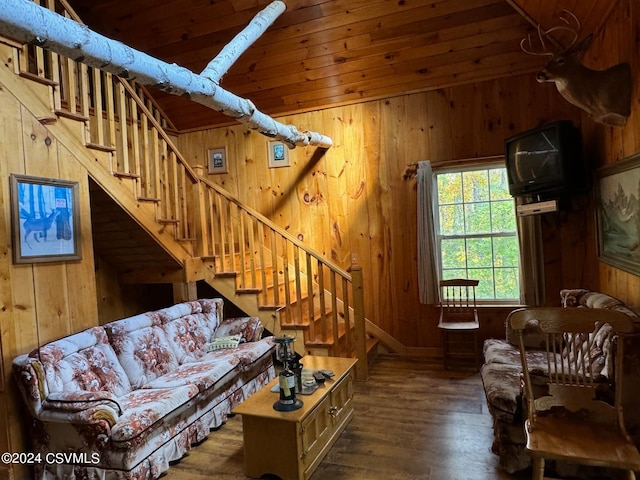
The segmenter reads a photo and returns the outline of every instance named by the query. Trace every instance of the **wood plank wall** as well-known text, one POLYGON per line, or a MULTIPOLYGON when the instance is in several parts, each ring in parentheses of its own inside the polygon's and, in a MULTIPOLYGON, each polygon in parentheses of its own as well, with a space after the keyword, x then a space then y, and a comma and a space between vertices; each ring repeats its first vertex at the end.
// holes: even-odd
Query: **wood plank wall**
MULTIPOLYGON (((595 168, 636 153, 640 147, 640 118, 639 57, 640 7, 631 0, 621 0, 596 38, 584 61, 587 66, 600 70, 622 61, 631 62, 634 87, 631 118, 624 129, 601 126, 560 97, 552 84, 537 84, 532 74, 282 118, 298 127, 327 133, 336 143, 319 161, 311 148, 290 151, 292 168, 269 170, 266 165, 266 138, 236 126, 181 135, 180 150, 195 164, 205 164, 205 148, 226 145, 229 149, 230 174, 209 177, 233 191, 240 198, 346 268, 354 254, 365 270, 366 316, 409 347, 439 347, 433 309, 420 305, 417 299, 415 224, 415 181, 401 179, 407 165, 429 158, 436 166, 442 162, 501 154, 504 137, 548 121, 567 117, 582 129, 586 162, 595 168)), ((574 199, 570 211, 542 216, 545 261, 546 305, 557 305, 559 289, 578 287, 603 290, 640 309, 640 278, 598 261, 592 194, 574 199)), ((483 337, 501 335, 505 309, 483 310, 483 337)))
MULTIPOLYGON (((26 432, 21 429, 27 425, 21 421, 25 414, 18 399, 19 395, 11 370, 11 361, 17 355, 28 352, 42 343, 76 332, 97 324, 97 311, 93 251, 91 235, 87 171, 78 166, 71 152, 50 135, 45 127, 11 95, 7 89, 0 85, 0 200, 2 204, 0 211, 0 242, 2 254, 0 258, 0 342, 2 355, 0 385, 0 451, 16 452, 27 451, 26 432), (81 245, 82 261, 13 265, 12 252, 9 176, 12 173, 79 181, 81 245)), ((10 478, 6 465, 0 465, 0 478, 10 478)), ((25 478, 26 473, 17 468, 14 478, 25 478)), ((43 99, 48 100, 48 91, 43 87, 43 99)))
MULTIPOLYGON (((336 143, 323 156, 314 147, 298 148, 289 152, 290 168, 269 169, 267 162, 267 138, 240 125, 183 134, 179 141, 179 149, 194 165, 205 164, 206 148, 226 146, 229 154, 229 173, 208 176, 228 189, 241 200, 259 211, 299 238, 346 268, 355 256, 364 269, 366 316, 408 347, 437 348, 440 344, 434 308, 420 305, 418 298, 416 254, 416 181, 402 178, 411 164, 428 159, 436 166, 444 162, 503 154, 504 138, 548 121, 566 118, 580 124, 580 111, 561 99, 553 86, 537 84, 532 74, 523 76, 403 96, 281 118, 282 122, 330 135, 336 143)), ((582 214, 572 212, 545 218, 546 240, 553 252, 547 273, 551 285, 550 302, 557 305, 560 285, 575 285, 587 274, 594 278, 597 272, 594 264, 588 273, 583 258, 574 258, 574 244, 564 248, 564 237, 584 243, 582 214)), ((483 335, 504 335, 505 309, 487 310, 483 311, 483 335)))
MULTIPOLYGON (((228 146, 230 173, 209 177, 232 191, 237 196, 346 268, 354 255, 364 269, 366 284, 366 316, 409 347, 437 348, 440 340, 435 327, 435 309, 418 304, 415 236, 416 199, 415 180, 402 178, 409 164, 430 158, 436 166, 447 161, 501 154, 503 138, 546 121, 568 118, 581 125, 589 160, 596 165, 615 162, 638 151, 640 144, 639 88, 635 89, 632 115, 626 128, 600 127, 563 100, 551 85, 540 85, 529 75, 285 117, 281 120, 331 135, 336 144, 321 157, 314 148, 300 148, 290 152, 290 168, 267 169, 267 139, 241 125, 180 135, 180 149, 195 165, 204 164, 206 147, 228 146)), ((0 214, 1 276, 0 341, 2 359, 0 381, 0 451, 24 451, 26 443, 18 420, 20 413, 10 367, 12 358, 46 341, 98 324, 95 266, 91 242, 87 174, 73 159, 73 153, 48 135, 46 128, 5 89, 0 87, 0 214), (12 262, 9 196, 9 173, 79 180, 83 261, 15 266, 12 262)), ((580 286, 599 289, 619 297, 636 307, 640 306, 640 278, 597 262, 592 202, 588 197, 570 213, 544 216, 547 295, 549 304, 555 304, 558 288, 580 286)), ((603 68, 624 59, 632 62, 634 85, 638 86, 640 9, 632 0, 621 0, 604 30, 599 33, 585 61, 594 68, 603 68)), ((483 335, 503 335, 504 309, 482 311, 483 335)), ((0 465, 0 478, 8 478, 9 472, 0 465)), ((113 312, 121 308, 114 297, 113 312)))
MULTIPOLYGON (((605 69, 619 62, 627 61, 631 64, 633 83, 632 112, 627 125, 623 128, 602 128, 585 119, 583 132, 590 142, 586 147, 595 153, 600 165, 611 164, 640 151, 640 58, 638 54, 640 47, 640 5, 632 0, 621 0, 603 30, 598 35, 585 58, 585 64, 597 70, 605 69)), ((599 262, 598 283, 597 288, 623 300, 634 308, 640 308, 640 277, 599 262)), ((595 238, 595 228, 589 235, 595 238)))

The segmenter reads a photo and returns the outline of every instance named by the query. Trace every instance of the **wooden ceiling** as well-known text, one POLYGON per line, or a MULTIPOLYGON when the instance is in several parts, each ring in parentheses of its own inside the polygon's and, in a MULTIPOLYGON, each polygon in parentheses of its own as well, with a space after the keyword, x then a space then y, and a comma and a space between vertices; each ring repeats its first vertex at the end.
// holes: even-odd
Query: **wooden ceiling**
MULTIPOLYGON (((538 22, 548 28, 562 9, 570 9, 582 22, 582 36, 599 30, 618 0, 284 0, 288 9, 233 66, 220 82, 227 91, 251 100, 262 111, 273 116, 445 87, 535 71, 545 62, 543 58, 524 54, 519 47, 520 40, 533 29, 531 25, 538 22)), ((198 73, 271 0, 68 0, 73 8, 92 29, 170 63, 176 63, 198 73)), ((183 98, 154 91, 153 95, 179 131, 185 131, 232 123, 230 118, 183 98)))

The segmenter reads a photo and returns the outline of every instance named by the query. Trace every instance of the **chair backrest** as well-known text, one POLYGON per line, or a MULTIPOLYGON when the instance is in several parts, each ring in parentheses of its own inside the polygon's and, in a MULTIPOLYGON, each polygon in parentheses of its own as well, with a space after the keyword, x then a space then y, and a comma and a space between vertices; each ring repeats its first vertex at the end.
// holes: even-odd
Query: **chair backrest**
POLYGON ((451 279, 440 281, 441 297, 441 308, 440 323, 477 321, 476 294, 475 290, 479 283, 479 280, 471 279, 451 279))
POLYGON ((616 424, 624 432, 623 414, 621 402, 623 342, 620 337, 634 331, 633 319, 623 313, 611 310, 551 307, 547 308, 525 308, 511 312, 507 320, 518 341, 522 364, 528 418, 533 429, 538 413, 545 411, 561 411, 565 414, 588 415, 590 420, 616 424), (527 333, 541 333, 545 338, 545 349, 527 349, 524 338, 527 333))

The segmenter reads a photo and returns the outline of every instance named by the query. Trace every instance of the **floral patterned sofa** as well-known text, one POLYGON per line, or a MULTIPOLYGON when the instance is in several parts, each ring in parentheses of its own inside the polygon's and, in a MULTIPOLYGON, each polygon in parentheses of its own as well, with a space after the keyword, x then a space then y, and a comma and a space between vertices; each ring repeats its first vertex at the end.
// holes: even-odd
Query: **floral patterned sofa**
POLYGON ((148 480, 156 478, 169 468, 169 463, 183 457, 192 445, 201 441, 224 422, 231 409, 275 377, 272 355, 274 344, 271 337, 262 338, 263 326, 256 317, 222 319, 223 300, 219 299, 202 299, 108 323, 49 343, 13 361, 14 372, 32 418, 33 452, 44 457, 48 453, 74 453, 63 463, 36 464, 35 479, 125 479, 148 480), (212 340, 239 334, 242 339, 237 348, 211 349, 212 340))
MULTIPOLYGON (((481 373, 488 409, 493 418, 494 426, 494 437, 492 451, 499 456, 501 467, 510 473, 525 469, 531 465, 531 460, 525 449, 525 442, 523 408, 521 393, 521 360, 515 336, 507 326, 505 339, 486 339, 483 346, 484 362, 481 373)), ((562 307, 574 307, 612 309, 622 311, 640 322, 640 318, 621 301, 603 293, 580 289, 564 289, 560 293, 562 307)), ((526 347, 541 347, 541 352, 530 351, 528 359, 530 365, 534 368, 546 371, 546 358, 542 350, 544 338, 535 332, 528 332, 525 336, 526 347)), ((595 343, 602 347, 603 364, 608 365, 607 361, 608 353, 605 347, 608 331, 602 328, 594 333, 596 337, 595 343)), ((625 365, 627 353, 631 350, 627 348, 625 352, 625 365)), ((635 427, 627 429, 632 434, 635 427)), ((630 361, 640 362, 640 358, 630 361)), ((578 478, 587 478, 586 474, 578 478)), ((627 421, 632 417, 626 415, 627 421)))

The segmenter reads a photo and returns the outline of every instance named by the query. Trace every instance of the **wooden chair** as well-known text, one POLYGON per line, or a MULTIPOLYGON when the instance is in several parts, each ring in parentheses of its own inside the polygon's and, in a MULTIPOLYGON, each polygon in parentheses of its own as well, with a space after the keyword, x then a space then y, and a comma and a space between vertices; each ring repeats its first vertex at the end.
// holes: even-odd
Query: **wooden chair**
POLYGON ((527 308, 513 311, 507 319, 518 340, 522 363, 527 415, 525 422, 526 447, 533 460, 533 480, 544 480, 545 459, 564 461, 573 464, 614 468, 626 470, 628 479, 636 479, 634 471, 640 471, 640 454, 625 430, 621 397, 623 379, 622 375, 623 335, 634 331, 633 319, 622 313, 610 310, 553 307, 551 308, 527 308), (524 334, 539 329, 545 338, 546 349, 535 354, 525 348, 524 334))
POLYGON ((476 371, 479 367, 480 360, 478 338, 479 324, 477 312, 475 288, 479 285, 479 280, 467 279, 440 280, 441 298, 441 307, 438 327, 443 332, 444 364, 445 368, 466 367, 469 362, 476 371))

